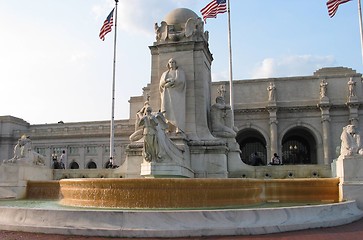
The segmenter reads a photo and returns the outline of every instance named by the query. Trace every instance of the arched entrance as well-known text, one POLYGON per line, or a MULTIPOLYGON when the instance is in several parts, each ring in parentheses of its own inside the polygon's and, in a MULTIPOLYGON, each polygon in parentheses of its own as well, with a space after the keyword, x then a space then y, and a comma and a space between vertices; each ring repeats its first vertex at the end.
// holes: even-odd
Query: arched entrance
POLYGON ((295 127, 286 133, 282 140, 282 160, 283 164, 289 164, 293 165, 298 164, 317 164, 317 158, 316 141, 314 137, 308 129, 301 127, 295 127))
POLYGON ((72 163, 70 165, 70 169, 79 169, 79 165, 76 161, 72 161, 72 163))
POLYGON ((92 160, 87 164, 87 168, 90 169, 96 169, 97 168, 97 164, 93 161, 92 160))
POLYGON ((262 134, 257 131, 253 129, 246 129, 246 130, 239 131, 237 135, 236 140, 240 146, 241 154, 241 158, 244 163, 251 165, 255 165, 253 159, 254 153, 257 153, 258 157, 260 157, 262 161, 263 164, 266 165, 267 159, 266 141, 265 140, 262 134))

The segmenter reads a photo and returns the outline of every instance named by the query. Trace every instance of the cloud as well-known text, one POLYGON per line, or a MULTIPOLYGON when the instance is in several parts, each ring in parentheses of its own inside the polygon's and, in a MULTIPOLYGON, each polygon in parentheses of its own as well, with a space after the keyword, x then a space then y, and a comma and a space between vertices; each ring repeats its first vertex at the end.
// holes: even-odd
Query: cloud
POLYGON ((311 75, 315 71, 323 67, 334 65, 336 61, 333 56, 325 56, 303 55, 294 55, 290 56, 286 56, 279 58, 267 58, 265 59, 255 67, 251 74, 251 78, 259 78, 280 77, 284 77, 302 75, 311 75))

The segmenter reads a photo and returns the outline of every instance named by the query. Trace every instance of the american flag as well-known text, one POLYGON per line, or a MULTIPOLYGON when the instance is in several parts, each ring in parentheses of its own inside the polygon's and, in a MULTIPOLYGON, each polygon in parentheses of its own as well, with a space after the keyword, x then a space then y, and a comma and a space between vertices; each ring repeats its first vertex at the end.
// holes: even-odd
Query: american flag
POLYGON ((328 0, 328 2, 326 4, 328 9, 328 13, 331 18, 335 15, 337 11, 340 4, 343 4, 350 1, 351 0, 328 0))
POLYGON ((103 42, 105 39, 105 35, 110 32, 112 31, 113 21, 113 15, 114 9, 113 9, 108 16, 104 22, 102 27, 101 28, 99 35, 100 38, 103 42))
POLYGON ((199 11, 202 13, 203 18, 206 23, 206 18, 216 18, 217 14, 227 12, 226 0, 212 0, 209 4, 199 11))

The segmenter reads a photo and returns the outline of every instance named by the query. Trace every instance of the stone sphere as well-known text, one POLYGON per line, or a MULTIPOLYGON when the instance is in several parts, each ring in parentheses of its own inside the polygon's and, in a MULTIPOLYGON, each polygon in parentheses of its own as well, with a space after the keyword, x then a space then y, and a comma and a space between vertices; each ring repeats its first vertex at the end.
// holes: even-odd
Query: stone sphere
POLYGON ((168 25, 179 25, 185 23, 186 23, 189 18, 194 18, 194 19, 198 18, 198 15, 196 13, 189 9, 185 8, 177 8, 167 14, 164 20, 168 25))

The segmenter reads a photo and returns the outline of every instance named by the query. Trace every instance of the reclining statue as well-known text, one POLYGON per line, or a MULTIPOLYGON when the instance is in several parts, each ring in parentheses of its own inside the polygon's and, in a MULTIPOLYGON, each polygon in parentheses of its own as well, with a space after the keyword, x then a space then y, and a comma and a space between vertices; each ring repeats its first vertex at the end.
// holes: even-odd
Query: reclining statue
POLYGON ((14 148, 14 157, 8 160, 4 160, 3 163, 21 163, 35 165, 45 165, 45 157, 39 154, 32 150, 31 144, 31 140, 28 136, 24 135, 18 140, 18 142, 14 148))
POLYGON ((356 129, 355 125, 350 124, 344 127, 341 136, 341 144, 340 155, 341 157, 348 156, 358 155, 363 155, 363 151, 361 142, 360 135, 356 129))

